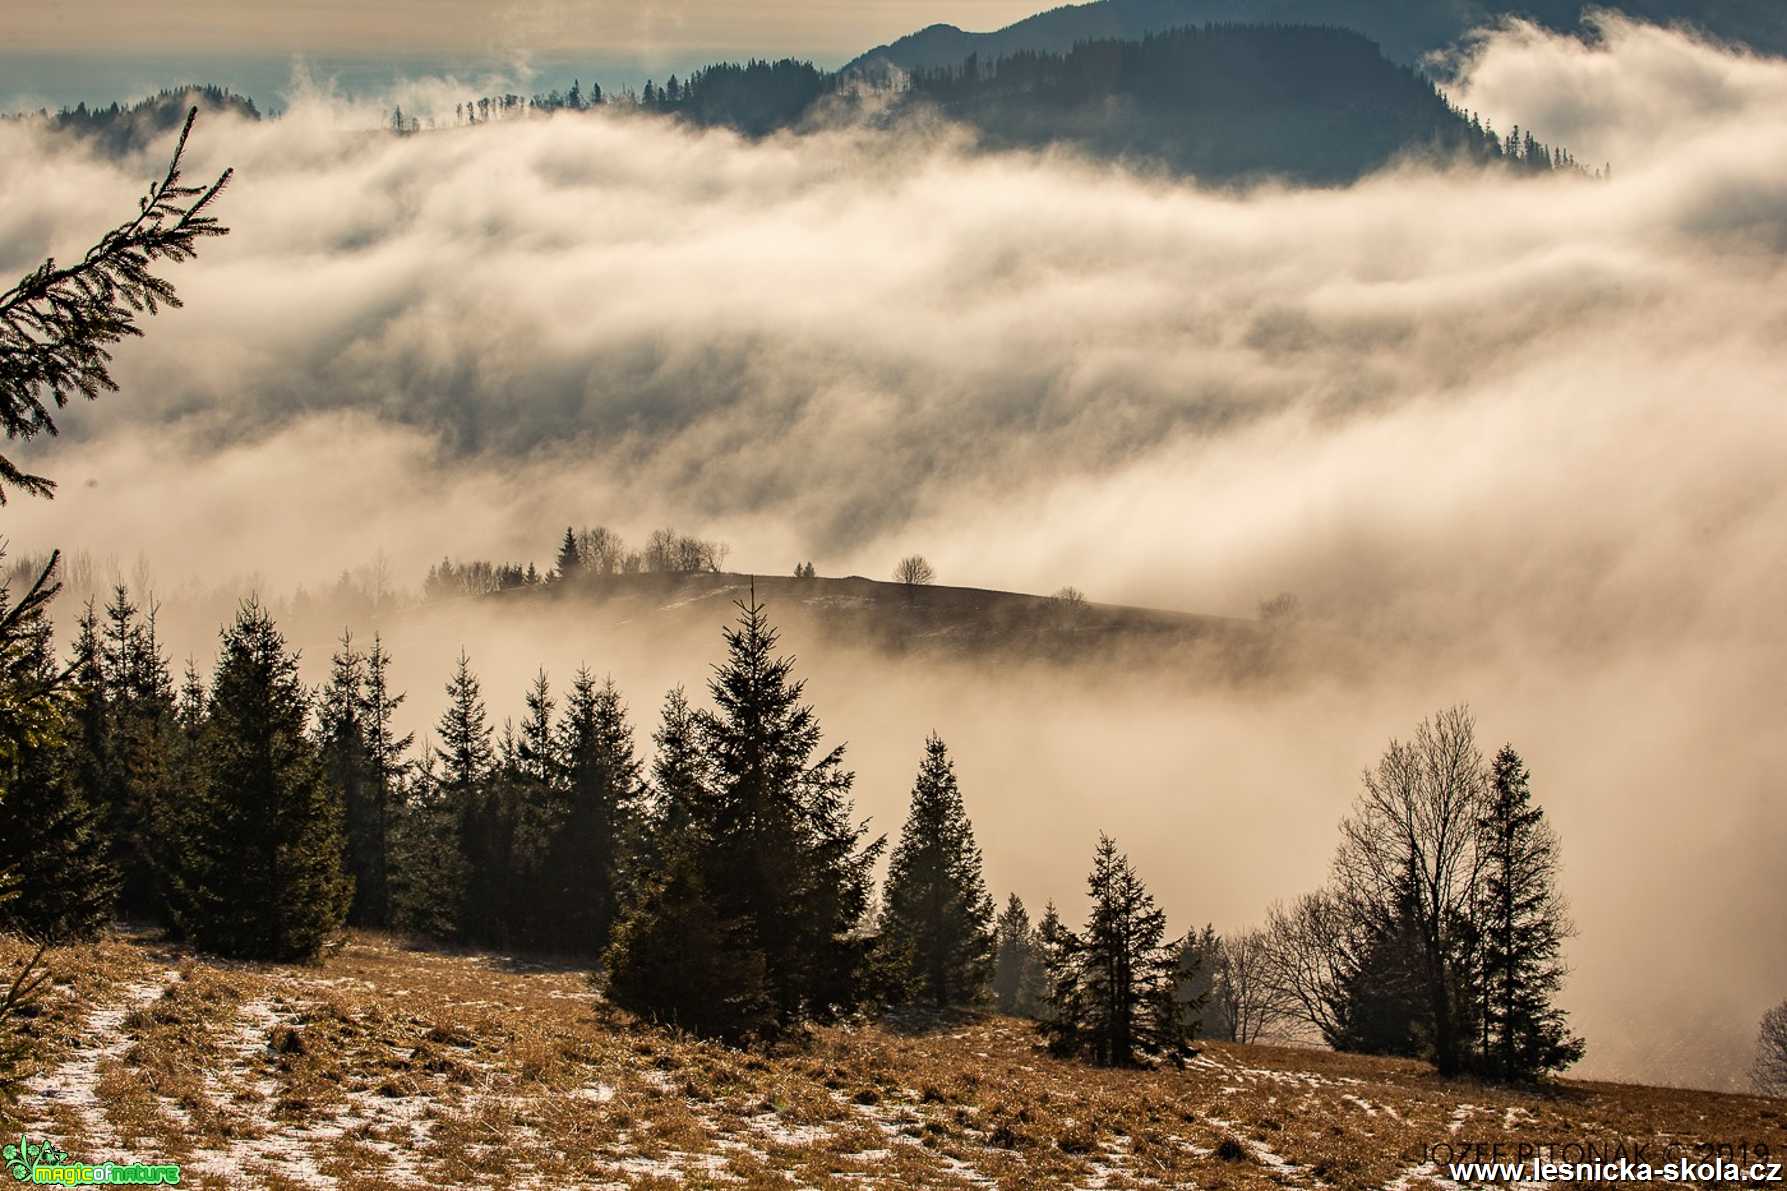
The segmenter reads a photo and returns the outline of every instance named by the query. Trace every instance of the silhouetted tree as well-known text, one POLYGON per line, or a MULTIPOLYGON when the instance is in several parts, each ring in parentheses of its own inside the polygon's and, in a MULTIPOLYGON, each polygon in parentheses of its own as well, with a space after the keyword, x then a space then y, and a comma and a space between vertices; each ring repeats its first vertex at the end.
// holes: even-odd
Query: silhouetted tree
POLYGON ((1208 923, 1202 932, 1189 931, 1179 945, 1175 973, 1175 995, 1181 1006, 1188 1037, 1209 1036, 1227 1039, 1231 1031, 1229 1023, 1221 1017, 1224 1007, 1220 1002, 1211 1006, 1221 965, 1223 940, 1208 923))
POLYGON ((200 946, 226 955, 286 961, 312 959, 344 920, 353 890, 342 869, 343 835, 340 809, 328 786, 316 746, 306 731, 310 699, 298 675, 297 661, 265 610, 252 600, 241 607, 234 622, 223 634, 204 735, 202 786, 191 794, 193 831, 178 862, 184 929, 200 946))
POLYGON ((903 558, 895 568, 893 577, 895 582, 911 587, 931 584, 935 578, 935 573, 932 567, 922 556, 913 555, 903 558))
POLYGON ((944 742, 934 733, 929 738, 912 793, 908 817, 892 856, 884 893, 880 943, 902 969, 906 987, 940 1005, 969 1003, 981 995, 991 974, 993 906, 982 876, 982 860, 944 742))
POLYGON ((1373 925, 1380 946, 1407 931, 1416 946, 1428 1034, 1436 1066, 1446 1075, 1461 1070, 1472 1042, 1472 975, 1475 965, 1474 902, 1481 874, 1480 825, 1486 806, 1487 778, 1474 741, 1474 721, 1463 707, 1447 710, 1420 725, 1411 743, 1393 741, 1375 769, 1367 772, 1354 814, 1342 823, 1342 844, 1336 859, 1336 875, 1348 898, 1373 925))
POLYGON ((358 822, 359 841, 349 846, 358 859, 353 870, 356 882, 355 906, 364 925, 388 926, 392 919, 390 876, 393 824, 399 813, 409 763, 406 759, 414 734, 397 734, 393 723, 396 713, 406 696, 389 688, 390 657, 377 634, 366 657, 360 714, 364 754, 364 768, 360 806, 349 806, 350 823, 358 822))
POLYGON ((681 686, 668 691, 657 731, 653 734, 654 752, 650 782, 651 812, 648 834, 654 854, 665 854, 667 841, 679 839, 707 813, 702 805, 712 777, 708 755, 702 750, 701 720, 688 703, 681 686))
POLYGON ((1102 1066, 1126 1066, 1153 1055, 1182 1056, 1188 1044, 1184 1008, 1176 994, 1178 946, 1165 943, 1165 918, 1128 861, 1110 838, 1101 835, 1088 885, 1092 907, 1084 932, 1076 933, 1057 925, 1045 941, 1052 997, 1051 1014, 1042 1027, 1055 1053, 1084 1055, 1102 1066))
POLYGON ((370 875, 378 864, 372 807, 368 794, 368 766, 366 733, 362 715, 364 709, 365 657, 353 647, 351 634, 344 631, 332 660, 330 676, 320 692, 317 709, 317 736, 325 770, 344 812, 344 869, 354 881, 354 898, 349 911, 349 921, 363 925, 370 921, 364 900, 371 889, 370 875))
POLYGON ((554 576, 561 581, 571 579, 582 573, 583 563, 574 529, 567 526, 555 563, 554 576))
POLYGON ((1288 1019, 1289 1007, 1270 980, 1270 944, 1266 931, 1254 929, 1239 932, 1223 938, 1218 953, 1218 966, 1212 990, 1211 1008, 1206 1011, 1205 1034, 1245 1044, 1252 1043, 1276 1030, 1288 1019))
POLYGON ((1529 1078, 1567 1066, 1581 1058, 1585 1043, 1568 1032, 1564 1012, 1551 1004, 1563 981, 1562 945, 1572 931, 1558 886, 1558 846, 1556 837, 1531 797, 1529 772, 1513 747, 1504 745, 1492 762, 1488 807, 1480 820, 1483 875, 1478 905, 1482 950, 1484 1069, 1503 1078, 1529 1078))
POLYGON ((556 877, 552 900, 545 907, 556 927, 558 943, 564 950, 600 954, 607 948, 613 927, 621 912, 631 873, 629 861, 639 839, 639 816, 643 794, 640 772, 621 696, 611 680, 598 686, 586 668, 575 676, 558 731, 557 749, 565 775, 565 809, 548 849, 548 871, 556 877))

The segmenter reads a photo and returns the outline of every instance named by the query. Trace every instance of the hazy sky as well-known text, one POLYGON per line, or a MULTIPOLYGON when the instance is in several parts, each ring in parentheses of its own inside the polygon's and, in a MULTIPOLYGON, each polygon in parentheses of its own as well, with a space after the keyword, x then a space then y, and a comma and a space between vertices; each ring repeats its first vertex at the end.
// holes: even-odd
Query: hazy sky
POLYGON ((181 51, 350 53, 392 51, 488 53, 584 50, 611 53, 793 53, 844 58, 930 23, 945 21, 971 29, 999 27, 1038 9, 1036 0, 656 0, 643 4, 612 0, 70 0, 33 4, 9 1, 0 17, 0 42, 15 50, 181 51))

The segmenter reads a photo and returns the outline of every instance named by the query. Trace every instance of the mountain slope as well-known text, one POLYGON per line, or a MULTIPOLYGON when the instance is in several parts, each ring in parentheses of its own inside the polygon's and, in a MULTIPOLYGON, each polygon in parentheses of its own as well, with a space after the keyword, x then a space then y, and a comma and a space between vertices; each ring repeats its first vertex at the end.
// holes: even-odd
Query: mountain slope
MULTIPOLYGON (((1106 158, 1139 158, 1207 179, 1233 180, 1269 176, 1320 184, 1349 182, 1404 156, 1506 160, 1500 142, 1457 111, 1415 70, 1390 62, 1369 39, 1346 29, 1313 26, 1206 26, 1174 30, 1133 40, 1085 41, 1064 54, 1022 51, 988 64, 975 60, 962 68, 911 71, 909 95, 935 102, 945 113, 978 127, 992 147, 1032 147, 1063 142, 1106 158)), ((1561 163, 1544 144, 1523 142, 1515 156, 1518 164, 1538 171, 1561 163)))
POLYGON ((1134 38, 1176 27, 1214 22, 1312 23, 1352 28, 1379 43, 1390 58, 1409 63, 1449 46, 1467 31, 1507 16, 1525 16, 1562 31, 1579 29, 1584 10, 1604 7, 1654 22, 1688 24, 1722 39, 1742 43, 1766 53, 1787 53, 1787 7, 1776 0, 1620 0, 1591 6, 1578 0, 1096 0, 1092 3, 1058 7, 991 32, 967 32, 950 25, 934 25, 865 52, 845 69, 887 63, 906 70, 958 65, 972 53, 988 60, 1021 51, 1065 52, 1078 42, 1098 38, 1134 38))

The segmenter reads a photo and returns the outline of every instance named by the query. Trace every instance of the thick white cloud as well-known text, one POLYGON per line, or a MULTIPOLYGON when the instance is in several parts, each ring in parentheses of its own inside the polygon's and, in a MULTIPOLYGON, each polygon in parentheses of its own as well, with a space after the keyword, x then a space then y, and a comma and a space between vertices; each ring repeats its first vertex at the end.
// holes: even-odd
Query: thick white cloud
MULTIPOLYGON (((842 129, 757 143, 614 115, 393 138, 363 132, 377 116, 308 100, 275 125, 206 124, 194 167, 238 166, 226 211, 237 232, 177 278, 189 303, 120 355, 125 394, 79 414, 38 463, 66 484, 55 504, 11 504, 5 522, 20 547, 59 543, 179 572, 315 583, 382 552, 406 582, 440 554, 544 558, 565 521, 606 522, 634 535, 666 520, 731 540, 736 564, 775 572, 811 556, 825 573, 884 573, 899 554, 923 548, 947 581, 1045 591, 1070 581, 1102 599, 1246 614, 1261 595, 1288 588, 1357 646, 1340 669, 1312 663, 1235 693, 1155 674, 1009 675, 907 673, 866 687, 855 664, 814 657, 827 723, 855 741, 867 809, 894 823, 921 732, 939 727, 961 753, 996 884, 1069 901, 1096 828, 1116 828, 1180 916, 1235 926, 1318 879, 1358 766, 1442 702, 1472 700, 1488 737, 1521 745, 1566 839, 1567 880, 1581 926, 1570 996, 1592 1041, 1588 1071, 1716 1082, 1735 1073, 1757 1013, 1782 995, 1780 841, 1787 837, 1778 677, 1787 658, 1787 349, 1787 181, 1786 68, 1643 27, 1608 22, 1593 49, 1516 26, 1480 43, 1455 94, 1471 107, 1616 166, 1611 183, 1407 169, 1340 190, 1218 191, 1055 155, 977 156, 951 128, 842 129)), ((668 681, 700 681, 695 656, 654 652, 598 618, 492 620, 461 610, 396 627, 420 715, 459 641, 485 659, 492 692, 516 692, 535 663, 611 665, 643 712, 668 681)), ((68 254, 128 203, 149 162, 115 169, 4 128, 0 231, 15 271, 46 251, 68 254)))

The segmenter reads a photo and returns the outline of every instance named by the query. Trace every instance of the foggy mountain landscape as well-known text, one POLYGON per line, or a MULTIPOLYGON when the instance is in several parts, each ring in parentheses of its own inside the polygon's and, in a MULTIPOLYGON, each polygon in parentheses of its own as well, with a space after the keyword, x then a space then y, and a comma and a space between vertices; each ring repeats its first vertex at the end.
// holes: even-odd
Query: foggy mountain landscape
MULTIPOLYGON (((154 4, 220 71, 119 94, 98 65, 80 108, 1 84, 0 271, 27 281, 0 300, 0 383, 17 410, 4 451, 5 618, 0 960, 50 982, 0 1008, 0 1133, 57 1143, 72 1162, 177 1161, 200 1185, 361 1186, 552 1177, 578 1184, 1443 1187, 1510 1181, 1449 1173, 1437 1145, 1652 1138, 1777 1155, 1787 1083, 1782 674, 1787 664, 1787 296, 1787 26, 1768 4, 1351 4, 1336 0, 1107 0, 1043 12, 885 0, 850 22, 766 6, 754 34, 695 3, 623 26, 575 3, 414 45, 447 65, 347 86, 305 60, 398 19, 396 1, 323 27, 154 4), (165 171, 192 108, 180 176, 228 231, 146 264, 178 292, 110 340, 109 387, 54 402, 44 360, 92 329, 30 288, 39 266, 75 267, 165 171), (1142 882, 1163 920, 1133 908, 1121 982, 1105 975, 1103 915, 1142 882), (226 63, 291 47, 290 84, 244 95, 226 63), (563 63, 649 58, 649 82, 563 63), (503 67, 456 75, 452 60, 514 49, 503 67)), ((102 0, 80 0, 105 55, 166 47, 102 0)), ((21 54, 75 54, 69 26, 40 13, 0 16, 21 54)))

